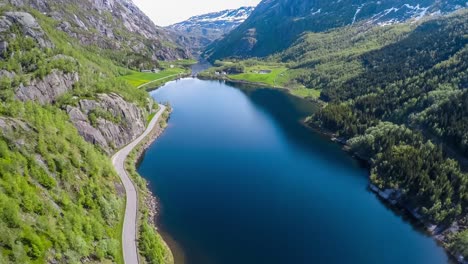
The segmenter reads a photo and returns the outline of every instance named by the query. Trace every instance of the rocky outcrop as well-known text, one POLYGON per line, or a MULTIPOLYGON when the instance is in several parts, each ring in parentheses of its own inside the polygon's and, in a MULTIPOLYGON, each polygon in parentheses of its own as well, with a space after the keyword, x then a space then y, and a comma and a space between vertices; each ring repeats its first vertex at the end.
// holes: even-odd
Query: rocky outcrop
POLYGON ((31 130, 30 126, 26 123, 17 119, 12 118, 0 117, 0 135, 7 139, 12 143, 18 148, 26 147, 25 146, 26 142, 24 137, 24 133, 25 131, 29 131, 31 130))
POLYGON ((18 100, 25 101, 35 101, 41 104, 54 103, 58 97, 71 90, 74 84, 79 81, 79 75, 76 73, 64 73, 60 71, 55 70, 49 74, 42 79, 35 79, 31 81, 29 85, 25 86, 22 83, 19 88, 16 88, 15 95, 18 100))
MULTIPOLYGON (((31 14, 24 12, 5 12, 3 16, 0 16, 0 33, 8 32, 13 24, 17 24, 20 28, 25 36, 28 36, 36 40, 40 47, 45 48, 50 48, 55 47, 46 36, 46 35, 36 20, 31 14)), ((6 50, 8 43, 0 36, 0 52, 6 50)))
POLYGON ((207 46, 215 40, 220 38, 231 31, 245 21, 250 15, 254 9, 254 7, 239 7, 241 8, 210 13, 202 15, 194 16, 185 21, 166 27, 168 29, 177 33, 175 36, 177 41, 181 46, 188 47, 192 53, 195 55, 202 51, 207 46))
POLYGON ((166 30, 157 26, 130 0, 86 0, 82 1, 66 0, 44 1, 46 0, 6 0, 11 4, 19 8, 27 6, 35 9, 59 22, 57 29, 66 33, 77 40, 84 45, 94 45, 105 49, 124 50, 131 51, 149 58, 172 60, 188 58, 188 53, 185 49, 178 46, 170 35, 166 33, 166 30))
POLYGON ((82 136, 89 142, 97 145, 103 149, 106 153, 110 154, 126 145, 135 139, 145 130, 146 124, 146 114, 142 109, 134 104, 127 102, 117 94, 99 94, 97 100, 90 100, 84 99, 79 101, 77 106, 67 106, 66 110, 69 115, 71 120, 82 136), (110 121, 106 116, 113 117, 110 121))
POLYGON ((6 78, 13 79, 16 75, 15 73, 4 70, 0 70, 0 79, 2 78, 6 78))

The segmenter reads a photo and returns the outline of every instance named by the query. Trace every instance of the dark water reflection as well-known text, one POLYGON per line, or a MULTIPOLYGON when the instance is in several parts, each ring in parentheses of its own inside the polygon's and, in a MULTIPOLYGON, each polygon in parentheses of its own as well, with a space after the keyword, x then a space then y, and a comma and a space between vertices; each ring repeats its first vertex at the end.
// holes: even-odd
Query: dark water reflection
POLYGON ((170 101, 174 109, 167 130, 148 151, 139 168, 139 172, 150 181, 152 189, 161 201, 162 210, 159 221, 161 229, 177 241, 184 252, 187 264, 231 263, 299 263, 370 263, 447 263, 447 257, 443 250, 430 238, 414 229, 409 223, 384 206, 367 188, 367 171, 334 144, 303 126, 300 121, 316 109, 313 105, 277 90, 244 88, 239 89, 221 82, 184 79, 166 85, 152 94, 160 102, 170 101))

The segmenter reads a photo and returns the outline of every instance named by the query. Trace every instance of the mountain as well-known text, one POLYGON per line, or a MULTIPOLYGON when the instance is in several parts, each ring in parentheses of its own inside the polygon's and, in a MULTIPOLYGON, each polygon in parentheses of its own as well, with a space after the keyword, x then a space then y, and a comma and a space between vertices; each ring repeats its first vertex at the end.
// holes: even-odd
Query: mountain
POLYGON ((342 144, 358 158, 366 161, 370 169, 370 189, 399 209, 405 210, 423 223, 434 238, 462 263, 468 260, 468 69, 468 8, 463 8, 446 15, 425 17, 416 21, 380 26, 365 22, 321 32, 306 32, 288 48, 264 59, 230 60, 217 61, 217 67, 208 71, 213 77, 253 82, 261 82, 271 87, 282 87, 294 94, 317 102, 322 107, 305 121, 308 126, 330 135, 342 144), (219 76, 221 71, 227 72, 226 76, 219 76))
POLYGON ((365 23, 382 25, 398 23, 412 19, 417 20, 426 15, 436 15, 453 11, 467 5, 466 0, 449 0, 445 1, 435 0, 382 0, 378 1, 364 0, 337 0, 333 1, 315 0, 263 0, 257 7, 246 21, 222 39, 209 46, 205 52, 205 56, 212 60, 227 57, 263 57, 282 50, 288 47, 302 34, 307 31, 320 32, 357 23, 365 23))
MULTIPOLYGON (((56 26, 56 29, 63 31, 84 45, 96 46, 100 48, 117 51, 121 54, 125 52, 126 58, 133 57, 127 62, 129 66, 138 66, 149 59, 154 62, 158 60, 171 60, 188 58, 188 52, 179 46, 175 42, 165 29, 157 26, 130 0, 89 0, 81 1, 59 0, 55 1, 39 0, 7 0, 10 4, 16 7, 30 7, 59 22, 56 26)), ((119 56, 115 56, 117 60, 119 56)))
POLYGON ((215 40, 216 40, 228 33, 246 20, 254 10, 254 7, 240 7, 242 8, 226 10, 202 15, 192 17, 187 20, 167 27, 166 28, 178 33, 181 37, 180 41, 187 47, 190 47, 195 53, 200 51, 215 40))
MULTIPOLYGON (((130 69, 153 67, 167 59, 187 58, 187 53, 174 42, 164 29, 155 26, 131 1, 123 0, 12 0, 0 2, 0 257, 0 263, 122 263, 122 223, 125 210, 125 190, 110 160, 112 154, 135 139, 145 130, 148 119, 157 107, 146 91, 134 87, 121 76, 136 73, 130 69)), ((151 222, 148 192, 144 181, 132 172, 141 204, 138 221, 139 247, 142 261, 149 263, 163 263, 172 257, 151 222)))

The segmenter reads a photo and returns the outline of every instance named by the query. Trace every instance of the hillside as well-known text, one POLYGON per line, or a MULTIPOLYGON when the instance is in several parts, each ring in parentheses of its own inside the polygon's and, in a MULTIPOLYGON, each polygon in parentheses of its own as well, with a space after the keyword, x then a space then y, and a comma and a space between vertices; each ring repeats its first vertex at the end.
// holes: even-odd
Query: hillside
POLYGON ((166 28, 175 32, 179 35, 178 41, 185 47, 190 47, 193 54, 197 54, 214 41, 222 37, 244 22, 250 15, 254 9, 254 7, 239 7, 241 8, 220 11, 192 17, 187 20, 171 25, 166 28))
POLYGON ((362 23, 325 32, 305 34, 286 50, 261 60, 231 60, 217 61, 218 67, 207 72, 225 71, 229 79, 263 83, 269 86, 286 87, 294 94, 320 102, 324 107, 308 119, 307 125, 333 135, 360 158, 369 162, 371 170, 371 182, 378 193, 388 192, 392 201, 407 209, 424 223, 433 235, 456 255, 468 257, 468 213, 467 134, 468 122, 466 118, 468 78, 468 11, 464 9, 446 16, 426 18, 417 22, 378 26, 362 23), (266 75, 259 72, 266 68, 270 70, 266 75))
POLYGON ((78 40, 80 44, 88 46, 96 46, 105 50, 112 50, 117 52, 106 54, 117 63, 134 67, 146 67, 149 62, 155 62, 159 60, 171 60, 188 58, 187 52, 184 48, 178 47, 165 29, 156 26, 131 0, 92 0, 80 1, 60 0, 56 1, 34 0, 7 0, 10 4, 18 8, 29 7, 59 22, 54 26, 59 30, 78 40))
POLYGON ((361 0, 357 1, 347 0, 338 1, 264 0, 257 7, 246 21, 225 37, 209 46, 205 51, 204 55, 212 61, 228 57, 264 57, 287 48, 305 32, 320 32, 365 21, 370 24, 378 25, 393 24, 413 19, 417 20, 424 16, 450 12, 466 5, 464 0, 437 1, 433 0, 389 0, 377 1, 361 0))
MULTIPOLYGON (((159 65, 159 59, 186 57, 185 52, 164 36, 164 31, 150 24, 145 28, 141 23, 148 22, 130 1, 12 1, 13 4, 0 4, 0 231, 0 263, 123 263, 121 237, 125 198, 125 192, 108 156, 136 138, 146 127, 147 120, 157 107, 144 90, 136 89, 120 77, 132 72, 127 67, 135 68, 159 65), (131 49, 136 45, 142 49, 131 49)), ((140 247, 141 258, 153 263, 163 263, 172 258, 151 224, 146 207, 141 210, 140 247)), ((142 179, 138 179, 141 193, 146 193, 146 186, 142 179)))
POLYGON ((466 150, 467 125, 466 112, 468 101, 465 100, 468 86, 468 14, 466 10, 445 18, 430 20, 419 25, 409 32, 399 37, 397 41, 378 49, 365 52, 351 60, 343 58, 329 63, 320 59, 307 61, 311 73, 317 73, 306 80, 307 84, 322 88, 321 98, 330 103, 310 119, 311 125, 335 132, 337 136, 348 140, 351 149, 361 157, 371 161, 371 182, 383 190, 389 189, 400 194, 399 202, 409 208, 425 222, 435 226, 430 230, 453 252, 468 257, 467 247, 468 221, 468 175, 465 168, 461 169, 460 164, 465 164, 468 157, 466 150), (335 76, 331 67, 346 69, 347 75, 334 82, 335 76), (356 67, 347 67, 348 63, 356 67))

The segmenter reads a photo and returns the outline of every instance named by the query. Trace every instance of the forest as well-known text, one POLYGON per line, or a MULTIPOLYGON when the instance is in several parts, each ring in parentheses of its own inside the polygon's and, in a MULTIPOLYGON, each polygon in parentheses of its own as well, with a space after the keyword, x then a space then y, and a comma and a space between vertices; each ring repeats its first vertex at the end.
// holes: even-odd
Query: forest
MULTIPOLYGON (((460 229, 458 233, 450 235, 444 242, 455 251, 468 256, 466 248, 468 241, 466 228, 468 223, 468 175, 462 166, 468 157, 467 147, 468 137, 468 16, 465 10, 450 16, 424 21, 417 25, 406 25, 387 30, 391 32, 401 32, 395 35, 386 35, 386 39, 377 42, 388 43, 379 49, 372 49, 367 52, 350 54, 347 60, 327 57, 311 60, 296 66, 307 68, 312 74, 302 81, 313 87, 318 86, 322 89, 320 98, 328 104, 310 118, 309 124, 330 131, 347 140, 348 146, 359 156, 371 162, 371 182, 381 189, 396 189, 401 195, 401 202, 418 214, 428 223, 448 227, 456 222, 460 229), (321 66, 332 67, 350 70, 344 78, 329 82, 334 74, 328 76, 321 66), (354 68, 345 65, 359 65, 354 68)), ((368 49, 365 45, 349 49, 368 49)), ((290 59, 289 55, 283 59, 290 59)))

